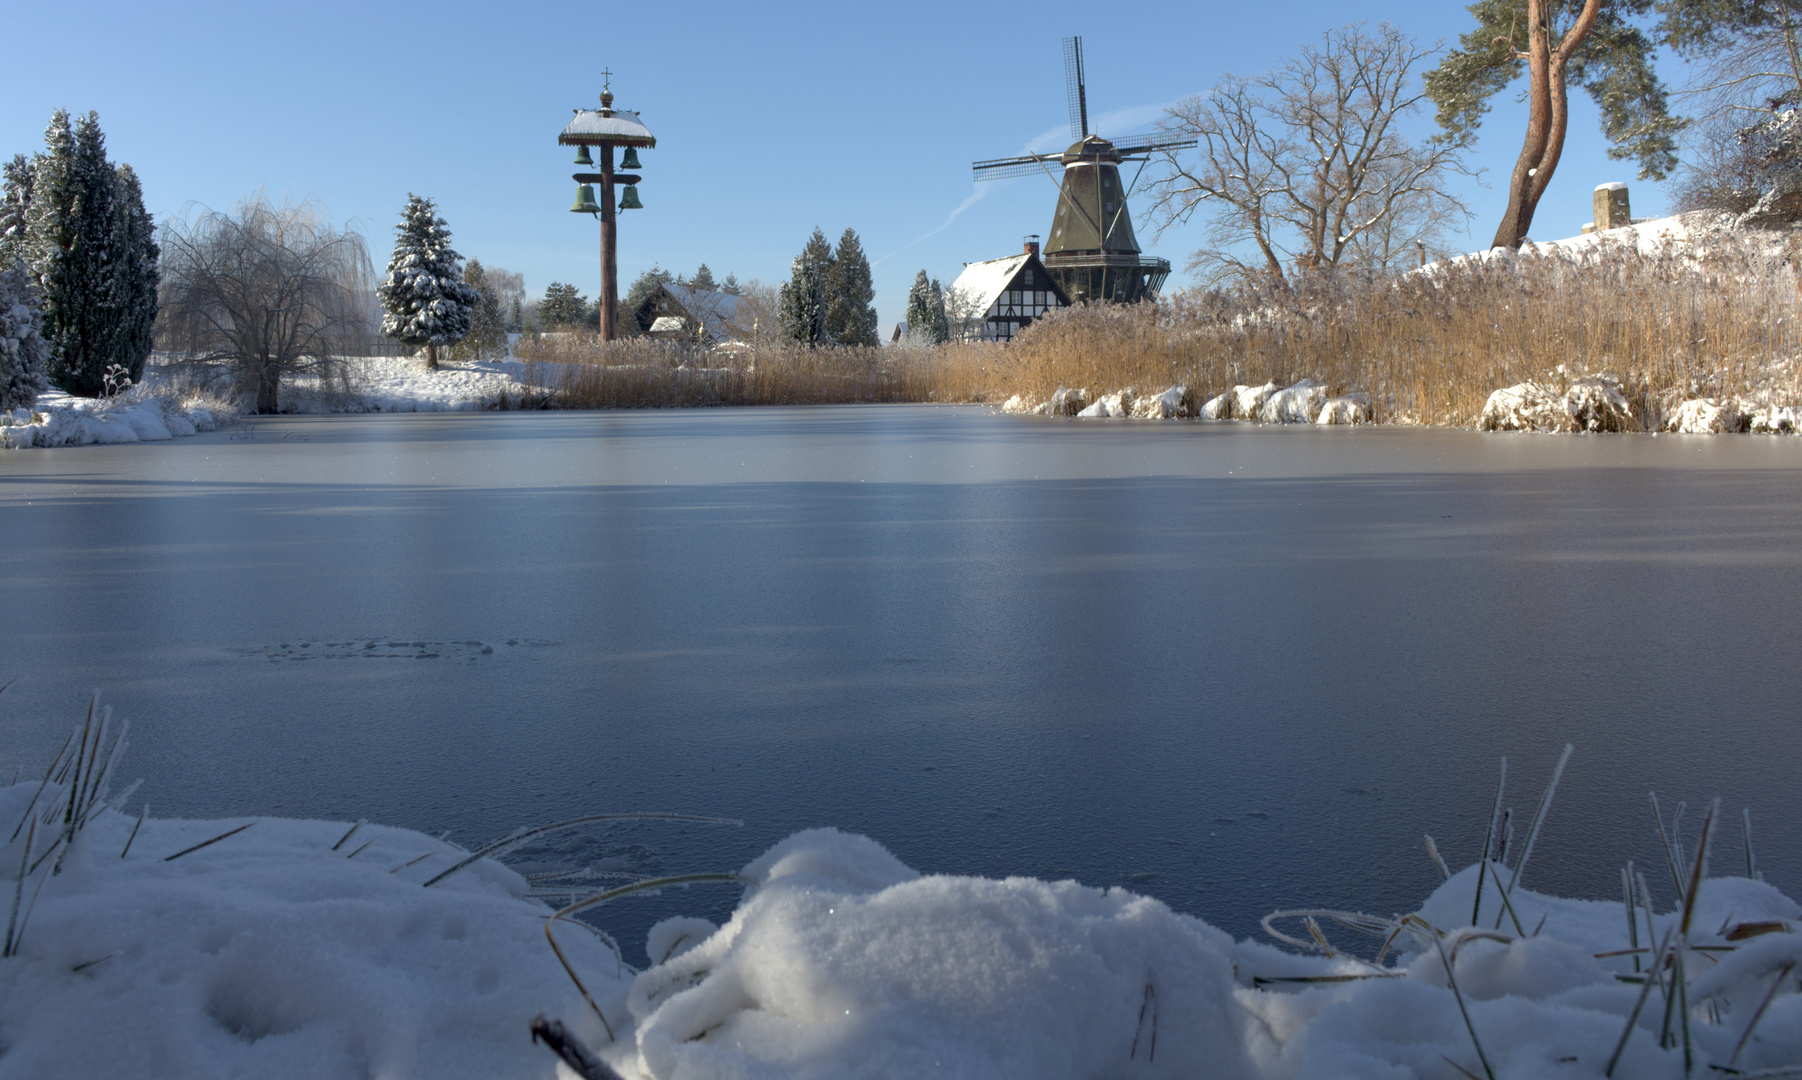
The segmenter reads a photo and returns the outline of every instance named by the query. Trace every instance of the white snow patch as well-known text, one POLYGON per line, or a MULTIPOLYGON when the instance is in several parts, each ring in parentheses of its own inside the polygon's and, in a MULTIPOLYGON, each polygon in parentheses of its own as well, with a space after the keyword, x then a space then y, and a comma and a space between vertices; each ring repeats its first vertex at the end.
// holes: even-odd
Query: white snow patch
POLYGON ((1692 434, 1706 434, 1736 432, 1743 429, 1743 420, 1734 402, 1730 400, 1725 402, 1697 398, 1683 401, 1664 419, 1663 430, 1670 432, 1692 434))
POLYGON ((1304 379, 1290 387, 1273 393, 1267 398, 1259 415, 1264 423, 1313 423, 1328 397, 1327 388, 1308 379, 1304 379))
POLYGON ((0 413, 0 448, 44 448, 87 445, 110 445, 167 440, 216 429, 217 423, 213 409, 202 405, 200 399, 172 393, 160 393, 142 385, 114 398, 77 398, 55 390, 39 395, 32 409, 0 413))
POLYGON ((1369 393, 1355 392, 1325 401, 1314 422, 1324 425, 1351 425, 1371 422, 1371 401, 1369 393))
POLYGON ((1131 415, 1133 399, 1133 389, 1126 390, 1104 395, 1077 413, 1078 417, 1093 418, 1126 417, 1131 415))
POLYGON ((1255 419, 1260 416, 1265 404, 1272 395, 1282 388, 1273 381, 1260 386, 1236 385, 1231 392, 1232 396, 1231 417, 1243 419, 1255 419))
MULTIPOLYGON (((105 810, 78 837, 60 873, 47 879, 16 956, 0 961, 1 1075, 133 1077, 548 1079, 554 1064, 526 1035, 531 1017, 552 1013, 632 1080, 944 1076, 1030 1080, 1206 1076, 1231 1080, 1438 1077, 1481 1071, 1433 935, 1400 938, 1382 970, 1349 958, 1301 955, 1227 935, 1154 899, 1062 881, 920 875, 871 840, 821 828, 789 837, 741 871, 747 892, 724 927, 680 916, 657 924, 645 943, 658 965, 634 974, 595 938, 572 927, 558 938, 620 1037, 611 1043, 543 941, 544 908, 510 869, 485 859, 430 890, 422 881, 464 853, 415 831, 365 825, 336 852, 346 824, 266 818, 207 822, 146 819, 126 858, 119 857, 135 819, 105 810), (166 857, 248 821, 253 827, 169 863, 166 857), (1378 976, 1313 984, 1297 978, 1378 976)), ((1639 993, 1626 949, 1628 925, 1620 902, 1561 899, 1515 888, 1516 931, 1487 872, 1480 929, 1508 940, 1466 939, 1478 869, 1473 865, 1439 886, 1417 912, 1456 956, 1457 981, 1497 1076, 1599 1077, 1639 993)), ((1759 880, 1708 878, 1693 915, 1690 995, 1696 1076, 1726 1061, 1776 973, 1802 958, 1802 908, 1759 880)), ((1802 1063, 1802 994, 1780 992, 1734 1067, 1748 1072, 1802 1063)), ((1684 1075, 1683 1052, 1657 1045, 1663 1011, 1656 992, 1631 1034, 1617 1076, 1673 1080, 1684 1075)), ((0 788, 0 824, 20 821, 36 783, 0 788)), ((23 836, 0 848, 0 881, 10 885, 25 854, 23 836)), ((1679 916, 1661 911, 1639 940, 1659 940, 1679 916)))
POLYGON ((1186 386, 1174 385, 1159 394, 1140 397, 1134 401, 1131 414, 1134 418, 1157 419, 1171 419, 1195 416, 1193 395, 1186 386))
POLYGON ((1545 432, 1611 432, 1640 430, 1640 424, 1616 381, 1602 377, 1582 377, 1571 380, 1564 392, 1560 393, 1537 382, 1529 381, 1495 391, 1487 399, 1478 419, 1478 430, 1491 431, 1519 430, 1545 432))

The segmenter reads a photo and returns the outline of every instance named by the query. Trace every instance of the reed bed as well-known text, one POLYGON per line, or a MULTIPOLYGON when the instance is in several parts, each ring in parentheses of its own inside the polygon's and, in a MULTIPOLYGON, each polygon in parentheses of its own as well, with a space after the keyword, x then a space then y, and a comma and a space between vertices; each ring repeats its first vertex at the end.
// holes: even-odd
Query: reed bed
POLYGON ((1797 236, 1739 235, 1712 236, 1704 243, 1669 242, 1647 253, 1615 240, 1574 252, 1546 245, 1446 261, 1398 278, 1341 273, 1229 291, 1180 293, 1155 305, 1073 308, 1031 326, 1006 353, 1005 377, 984 389, 1042 401, 1061 385, 1104 392, 1129 386, 1155 390, 1179 382, 1208 397, 1239 384, 1321 382, 1333 392, 1368 391, 1378 422, 1470 425, 1493 390, 1534 379, 1552 386, 1591 374, 1615 378, 1640 417, 1654 418, 1688 396, 1734 396, 1762 403, 1802 403, 1802 297, 1797 236))
POLYGON ((1641 247, 1607 237, 1576 251, 1545 244, 1448 260, 1405 275, 1324 274, 1227 290, 1180 292, 1153 304, 1073 307, 1041 319, 1010 344, 954 343, 935 347, 817 348, 781 343, 730 350, 642 339, 603 343, 593 336, 549 335, 523 342, 517 352, 544 393, 495 403, 500 407, 626 408, 876 402, 1044 402, 1060 387, 1083 388, 1096 395, 1130 387, 1153 392, 1178 383, 1196 391, 1198 401, 1240 385, 1315 380, 1333 393, 1368 392, 1376 422, 1470 425, 1493 390, 1533 380, 1560 394, 1569 381, 1590 375, 1611 378, 1648 425, 1688 397, 1733 397, 1756 404, 1802 404, 1802 239, 1795 235, 1723 233, 1641 247))
POLYGON ((496 403, 502 407, 597 408, 639 408, 750 405, 783 405, 982 400, 968 373, 985 371, 984 357, 1000 357, 1004 348, 996 345, 949 345, 934 349, 896 348, 809 348, 793 342, 732 349, 638 338, 604 342, 595 335, 557 334, 520 341, 515 354, 527 364, 526 382, 546 389, 544 396, 496 403))

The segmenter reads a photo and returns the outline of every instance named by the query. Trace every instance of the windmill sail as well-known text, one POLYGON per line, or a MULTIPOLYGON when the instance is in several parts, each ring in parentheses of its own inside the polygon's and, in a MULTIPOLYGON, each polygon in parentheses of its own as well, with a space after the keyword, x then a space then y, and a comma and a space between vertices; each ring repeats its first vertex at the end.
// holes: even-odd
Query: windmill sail
POLYGON ((1086 104, 1086 91, 1082 62, 1082 49, 1080 37, 1063 38, 1063 50, 1065 66, 1067 98, 1073 140, 1080 141, 1088 136, 1089 132, 1086 104))

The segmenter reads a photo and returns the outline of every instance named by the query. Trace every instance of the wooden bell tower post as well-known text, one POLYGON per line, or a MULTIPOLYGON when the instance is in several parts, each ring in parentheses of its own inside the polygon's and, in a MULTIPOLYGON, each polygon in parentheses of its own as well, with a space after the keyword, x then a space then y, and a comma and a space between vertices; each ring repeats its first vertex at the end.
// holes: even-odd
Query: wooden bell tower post
POLYGON ((614 109, 609 72, 604 72, 605 81, 599 110, 578 110, 558 138, 558 144, 579 146, 575 164, 596 167, 590 148, 599 150, 598 172, 579 172, 572 175, 579 186, 572 212, 594 214, 599 218, 601 247, 600 334, 603 341, 614 341, 618 335, 617 214, 626 209, 642 209, 636 187, 641 178, 635 174, 615 171, 614 147, 625 147, 624 168, 638 168, 637 150, 655 148, 656 141, 635 112, 614 109), (616 188, 622 189, 616 206, 616 188))

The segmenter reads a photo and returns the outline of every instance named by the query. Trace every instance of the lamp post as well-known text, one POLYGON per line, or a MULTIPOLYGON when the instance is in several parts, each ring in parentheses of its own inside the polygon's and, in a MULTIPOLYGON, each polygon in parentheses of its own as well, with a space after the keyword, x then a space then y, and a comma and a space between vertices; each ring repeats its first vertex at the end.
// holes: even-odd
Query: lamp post
POLYGON ((600 334, 603 341, 616 340, 618 323, 617 251, 616 216, 619 211, 643 208, 637 193, 638 174, 614 171, 614 147, 626 150, 620 167, 627 170, 641 168, 636 151, 655 147, 656 141, 635 112, 614 109, 609 72, 604 72, 605 81, 599 110, 578 110, 558 138, 559 144, 579 147, 574 163, 592 168, 597 164, 589 148, 599 149, 599 172, 579 172, 572 175, 579 186, 572 212, 595 214, 599 219, 601 234, 600 334), (617 207, 614 200, 615 186, 623 186, 617 207), (594 188, 599 185, 599 202, 594 188))

